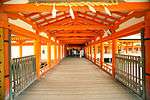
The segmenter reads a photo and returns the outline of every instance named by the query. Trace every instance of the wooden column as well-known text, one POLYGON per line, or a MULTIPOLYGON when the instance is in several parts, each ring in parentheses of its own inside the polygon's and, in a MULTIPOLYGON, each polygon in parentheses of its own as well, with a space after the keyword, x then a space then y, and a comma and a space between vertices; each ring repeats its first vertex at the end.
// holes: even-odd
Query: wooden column
POLYGON ((51 36, 49 36, 49 40, 47 44, 47 51, 48 49, 47 54, 47 58, 48 56, 47 60, 49 68, 51 68, 51 36))
POLYGON ((36 59, 36 71, 37 79, 40 79, 40 67, 41 53, 41 44, 39 39, 36 39, 34 42, 34 51, 36 59))
POLYGON ((0 29, 0 100, 4 100, 9 98, 10 80, 9 81, 10 77, 10 71, 9 73, 10 67, 10 60, 11 54, 9 53, 11 53, 10 49, 11 51, 10 35, 10 30, 9 30, 6 28, 4 27, 8 27, 8 18, 6 14, 0 14, 0 23, 2 27, 0 29))
POLYGON ((88 45, 88 59, 90 59, 90 55, 89 57, 90 53, 90 47, 88 45))
POLYGON ((112 40, 112 77, 115 78, 115 70, 116 68, 115 69, 116 65, 115 55, 117 52, 117 40, 112 40))
POLYGON ((60 43, 58 46, 58 60, 59 62, 61 58, 60 57, 60 43))
POLYGON ((96 59, 97 49, 97 45, 95 43, 94 48, 94 62, 96 65, 96 59))
POLYGON ((22 42, 19 42, 19 56, 22 57, 22 42))
POLYGON ((90 59, 92 62, 92 46, 90 46, 90 56, 91 54, 90 59))
POLYGON ((145 76, 146 80, 145 78, 146 84, 146 100, 150 100, 150 11, 146 13, 145 20, 145 31, 144 35, 145 41, 144 40, 145 50, 145 64, 146 78, 145 76))
POLYGON ((100 42, 100 67, 102 68, 104 60, 104 46, 103 42, 100 42))
POLYGON ((126 44, 125 49, 127 55, 128 52, 128 42, 126 42, 126 44))
POLYGON ((62 54, 61 52, 62 55, 62 59, 64 56, 64 45, 62 45, 62 54))
POLYGON ((57 62, 57 46, 58 45, 54 44, 54 64, 58 63, 57 62))

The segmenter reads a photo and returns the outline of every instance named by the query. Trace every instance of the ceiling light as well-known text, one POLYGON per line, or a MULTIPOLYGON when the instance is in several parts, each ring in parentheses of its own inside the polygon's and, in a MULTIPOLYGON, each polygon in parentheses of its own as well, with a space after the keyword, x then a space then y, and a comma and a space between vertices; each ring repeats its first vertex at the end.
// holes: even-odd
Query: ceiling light
POLYGON ((53 5, 52 14, 52 18, 56 18, 57 14, 57 11, 55 7, 55 2, 53 5))
POLYGON ((70 10, 69 8, 69 13, 72 19, 75 19, 75 16, 73 10, 69 4, 70 10))

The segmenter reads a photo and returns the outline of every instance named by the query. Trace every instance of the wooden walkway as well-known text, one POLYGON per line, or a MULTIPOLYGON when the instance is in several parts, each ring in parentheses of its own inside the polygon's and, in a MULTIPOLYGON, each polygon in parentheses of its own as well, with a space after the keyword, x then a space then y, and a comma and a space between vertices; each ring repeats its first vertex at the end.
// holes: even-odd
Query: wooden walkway
POLYGON ((113 80, 112 80, 111 76, 100 70, 93 64, 89 61, 83 58, 82 59, 78 58, 65 58, 64 60, 46 75, 46 77, 43 77, 41 80, 37 81, 33 84, 27 89, 19 96, 18 96, 17 100, 141 100, 133 94, 129 93, 124 87, 113 80))

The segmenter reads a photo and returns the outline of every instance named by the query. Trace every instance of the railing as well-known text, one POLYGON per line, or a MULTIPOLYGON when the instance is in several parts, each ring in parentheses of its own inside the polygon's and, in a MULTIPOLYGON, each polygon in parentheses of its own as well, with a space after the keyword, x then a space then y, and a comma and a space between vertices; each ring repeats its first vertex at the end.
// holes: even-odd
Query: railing
POLYGON ((108 63, 104 63, 103 61, 102 69, 108 73, 108 74, 112 75, 112 64, 108 63))
POLYGON ((35 60, 35 56, 29 56, 25 57, 12 59, 11 63, 10 74, 11 75, 10 78, 11 76, 10 83, 10 96, 12 99, 19 95, 19 94, 31 84, 36 80, 36 69, 35 60))
POLYGON ((143 67, 141 63, 141 57, 139 56, 123 55, 117 54, 116 57, 116 76, 115 76, 117 80, 118 80, 123 84, 129 88, 140 96, 142 97, 143 95, 144 89, 143 74, 143 67))
POLYGON ((109 74, 112 75, 112 64, 111 63, 107 63, 103 62, 102 67, 100 64, 100 59, 98 58, 94 59, 96 58, 92 58, 92 62, 96 64, 98 66, 101 66, 102 69, 103 70, 109 74), (97 62, 94 62, 95 61, 97 62))

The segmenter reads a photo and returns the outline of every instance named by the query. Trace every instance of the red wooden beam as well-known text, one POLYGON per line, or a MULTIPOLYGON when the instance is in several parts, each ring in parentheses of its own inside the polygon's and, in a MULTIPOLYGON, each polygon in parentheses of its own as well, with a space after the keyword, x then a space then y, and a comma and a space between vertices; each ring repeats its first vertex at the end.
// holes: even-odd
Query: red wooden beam
POLYGON ((63 25, 57 25, 53 26, 55 25, 51 26, 53 25, 49 25, 44 27, 43 26, 44 31, 51 30, 102 30, 108 28, 106 26, 100 25, 94 26, 96 25, 79 25, 81 26, 73 25, 66 25, 62 26, 63 25))
MULTIPOLYGON (((52 11, 52 5, 40 5, 36 6, 35 4, 8 4, 6 5, 1 5, 0 13, 1 12, 7 12, 11 13, 22 12, 47 12, 52 11)), ((110 5, 106 7, 109 9, 111 10, 109 11, 142 11, 149 10, 150 8, 149 6, 150 4, 149 2, 130 2, 126 3, 120 3, 117 5, 110 5)), ((74 11, 79 11, 79 8, 83 10, 84 11, 90 11, 86 5, 84 6, 74 6, 72 7, 74 11)), ((56 9, 60 11, 67 11, 69 10, 69 6, 56 6, 56 9)), ((99 5, 98 6, 96 5, 93 7, 97 10, 95 11, 104 11, 104 7, 99 5)))
MULTIPOLYGON (((85 18, 87 17, 85 16, 93 18, 92 20, 94 21, 94 19, 96 19, 102 21, 104 23, 105 22, 109 24, 112 24, 112 22, 107 20, 106 21, 104 17, 104 19, 96 17, 97 16, 94 16, 80 12, 78 13, 84 15, 84 19, 85 18)), ((89 18, 88 20, 90 20, 89 18)))

